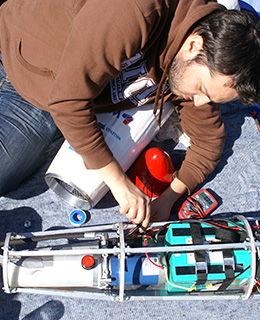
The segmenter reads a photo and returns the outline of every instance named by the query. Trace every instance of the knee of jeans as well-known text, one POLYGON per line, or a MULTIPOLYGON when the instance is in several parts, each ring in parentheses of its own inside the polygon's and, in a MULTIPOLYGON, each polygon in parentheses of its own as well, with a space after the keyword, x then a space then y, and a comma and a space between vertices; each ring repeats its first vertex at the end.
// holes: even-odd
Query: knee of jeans
POLYGON ((0 196, 4 196, 8 193, 14 191, 28 178, 37 171, 41 163, 38 161, 32 161, 31 163, 27 162, 28 163, 23 163, 23 161, 14 161, 13 163, 10 161, 6 161, 9 162, 5 165, 1 166, 0 171, 0 196))

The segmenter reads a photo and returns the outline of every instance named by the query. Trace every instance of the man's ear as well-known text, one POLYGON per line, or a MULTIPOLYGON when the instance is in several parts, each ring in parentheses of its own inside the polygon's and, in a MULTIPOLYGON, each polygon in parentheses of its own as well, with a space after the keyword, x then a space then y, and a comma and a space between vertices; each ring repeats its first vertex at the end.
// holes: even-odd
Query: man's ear
POLYGON ((184 55, 185 59, 192 59, 199 54, 199 53, 203 47, 204 42, 203 37, 197 34, 190 34, 184 42, 180 50, 184 55))

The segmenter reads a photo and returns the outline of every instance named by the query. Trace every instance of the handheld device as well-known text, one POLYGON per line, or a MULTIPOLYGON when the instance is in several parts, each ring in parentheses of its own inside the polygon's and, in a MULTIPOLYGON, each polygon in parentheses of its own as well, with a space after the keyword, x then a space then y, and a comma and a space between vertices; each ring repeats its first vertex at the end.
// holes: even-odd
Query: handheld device
POLYGON ((182 205, 178 212, 178 217, 180 220, 189 219, 198 219, 203 218, 209 214, 211 212, 217 207, 218 203, 214 197, 207 190, 202 188, 197 192, 191 196, 187 198, 187 199, 182 205))

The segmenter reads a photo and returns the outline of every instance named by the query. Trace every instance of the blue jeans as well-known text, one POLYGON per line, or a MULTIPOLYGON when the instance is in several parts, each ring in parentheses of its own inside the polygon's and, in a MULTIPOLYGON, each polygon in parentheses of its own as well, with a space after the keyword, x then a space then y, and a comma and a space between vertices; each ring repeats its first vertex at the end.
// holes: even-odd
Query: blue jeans
POLYGON ((0 54, 0 196, 4 195, 8 192, 17 188, 22 181, 36 171, 42 163, 43 156, 46 150, 59 131, 56 126, 50 114, 35 107, 21 97, 15 90, 7 78, 2 62, 0 54))

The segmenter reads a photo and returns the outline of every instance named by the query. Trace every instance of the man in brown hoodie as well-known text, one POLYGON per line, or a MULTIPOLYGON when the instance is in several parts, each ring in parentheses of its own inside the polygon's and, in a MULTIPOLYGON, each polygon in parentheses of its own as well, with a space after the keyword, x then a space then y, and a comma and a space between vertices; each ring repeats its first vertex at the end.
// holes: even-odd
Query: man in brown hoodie
POLYGON ((0 8, 0 34, 2 61, 2 90, 0 112, 0 157, 2 168, 0 172, 0 195, 16 187, 35 166, 57 131, 56 125, 71 145, 82 157, 87 168, 95 169, 110 189, 120 206, 120 211, 137 224, 142 223, 146 228, 152 215, 164 220, 168 218, 172 206, 178 197, 186 191, 191 192, 215 167, 220 159, 225 137, 224 128, 218 104, 239 98, 246 104, 258 102, 260 61, 260 35, 255 22, 242 13, 227 10, 213 1, 199 0, 112 0, 108 1, 88 0, 9 0, 0 8), (149 198, 130 182, 106 144, 94 113, 135 108, 154 101, 156 106, 164 87, 164 100, 171 100, 176 107, 183 130, 191 138, 191 144, 180 170, 174 173, 174 179, 169 188, 151 205, 149 198))

